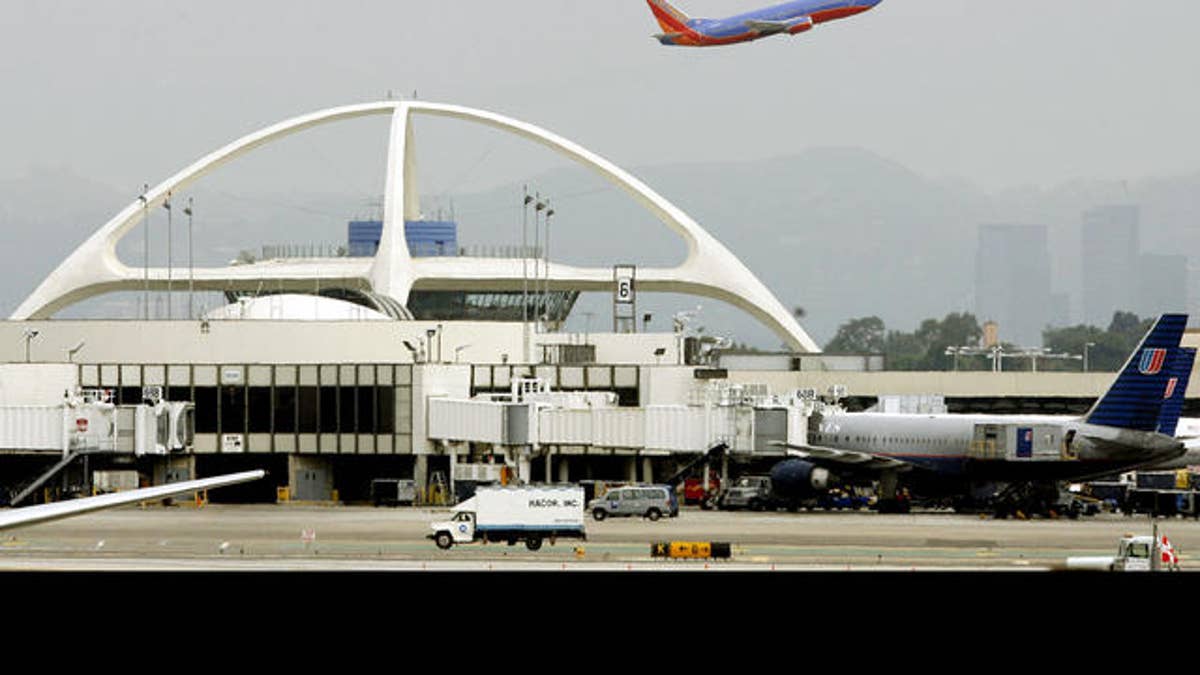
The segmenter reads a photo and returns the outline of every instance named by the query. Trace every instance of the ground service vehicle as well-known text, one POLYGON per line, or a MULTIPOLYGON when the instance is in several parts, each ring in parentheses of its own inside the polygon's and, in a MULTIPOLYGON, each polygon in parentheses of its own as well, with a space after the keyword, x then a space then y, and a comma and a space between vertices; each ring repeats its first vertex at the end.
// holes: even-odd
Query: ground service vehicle
POLYGON ((583 489, 579 487, 527 486, 512 487, 482 486, 476 489, 475 496, 455 506, 451 520, 431 523, 432 534, 428 535, 440 549, 449 549, 455 544, 475 542, 504 542, 511 546, 522 540, 530 551, 537 551, 546 539, 552 544, 559 538, 586 539, 583 506, 583 489))
POLYGON ((686 478, 684 482, 684 503, 688 505, 706 505, 721 488, 721 480, 714 473, 710 473, 710 477, 707 486, 701 477, 686 478))
POLYGON ((665 515, 676 518, 679 508, 674 489, 660 485, 645 485, 643 486, 628 486, 612 489, 604 495, 589 502, 587 508, 598 522, 610 516, 642 516, 654 521, 665 515))
POLYGON ((662 484, 673 490, 682 483, 685 503, 690 504, 699 503, 703 509, 709 509, 715 507, 719 490, 721 486, 719 479, 714 472, 703 467, 709 463, 719 461, 728 449, 727 444, 720 442, 712 446, 706 451, 698 455, 682 465, 675 474, 666 479, 662 484), (697 469, 701 469, 701 477, 688 477, 697 469), (703 478, 706 471, 709 478, 706 486, 703 478))
POLYGON ((1135 481, 1094 481, 1086 485, 1092 495, 1128 515, 1142 513, 1154 516, 1176 516, 1200 518, 1200 490, 1188 470, 1166 472, 1137 472, 1135 481))
POLYGON ((722 491, 717 501, 717 508, 721 510, 732 510, 745 509, 757 511, 763 510, 773 506, 773 500, 770 476, 762 475, 747 475, 737 479, 732 486, 722 491))
POLYGON ((1177 571, 1179 567, 1179 560, 1173 546, 1166 536, 1153 535, 1149 536, 1143 535, 1137 536, 1129 534, 1120 539, 1117 556, 1082 557, 1068 558, 1067 569, 1074 570, 1131 572, 1138 571, 1177 571))

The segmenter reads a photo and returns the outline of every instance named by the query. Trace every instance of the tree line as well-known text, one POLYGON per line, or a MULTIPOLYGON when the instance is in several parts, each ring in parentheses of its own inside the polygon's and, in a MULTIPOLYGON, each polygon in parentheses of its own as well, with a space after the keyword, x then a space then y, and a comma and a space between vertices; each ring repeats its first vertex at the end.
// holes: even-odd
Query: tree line
MULTIPOLYGON (((984 354, 971 355, 947 353, 949 348, 980 347, 984 330, 972 313, 949 313, 942 319, 926 319, 912 332, 889 330, 878 316, 855 318, 841 325, 836 335, 825 346, 826 353, 884 354, 887 369, 907 371, 992 370, 992 356, 984 354)), ((1066 354, 1075 358, 1037 358, 1037 369, 1048 371, 1079 371, 1084 369, 1083 358, 1086 349, 1088 370, 1113 372, 1120 369, 1154 321, 1154 317, 1142 319, 1132 312, 1116 311, 1107 329, 1086 325, 1044 329, 1042 342, 1049 354, 1066 354)), ((1031 358, 1005 358, 1003 370, 1030 370, 1033 366, 1031 358)), ((1019 346, 1001 342, 1002 350, 1009 353, 1021 351, 1019 346)))

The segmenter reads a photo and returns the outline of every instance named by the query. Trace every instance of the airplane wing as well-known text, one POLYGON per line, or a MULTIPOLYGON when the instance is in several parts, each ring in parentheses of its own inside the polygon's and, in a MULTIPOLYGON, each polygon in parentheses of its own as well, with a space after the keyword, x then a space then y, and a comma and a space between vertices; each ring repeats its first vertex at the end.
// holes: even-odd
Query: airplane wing
POLYGON ((183 493, 192 492, 256 480, 265 476, 266 472, 261 469, 203 479, 173 483, 165 485, 65 501, 0 511, 0 530, 30 525, 74 516, 133 503, 161 499, 183 493))
POLYGON ((788 455, 805 459, 819 465, 838 468, 852 468, 856 470, 881 471, 889 470, 906 471, 915 467, 911 463, 889 457, 864 452, 809 445, 795 445, 775 440, 772 445, 788 448, 788 455))
POLYGON ((760 36, 764 36, 791 31, 794 27, 805 25, 811 26, 812 21, 810 17, 805 16, 789 21, 748 20, 744 23, 748 28, 757 32, 760 36))
POLYGON ((747 27, 757 32, 761 35, 769 35, 787 31, 789 27, 789 23, 785 22, 753 20, 749 20, 745 22, 747 27))

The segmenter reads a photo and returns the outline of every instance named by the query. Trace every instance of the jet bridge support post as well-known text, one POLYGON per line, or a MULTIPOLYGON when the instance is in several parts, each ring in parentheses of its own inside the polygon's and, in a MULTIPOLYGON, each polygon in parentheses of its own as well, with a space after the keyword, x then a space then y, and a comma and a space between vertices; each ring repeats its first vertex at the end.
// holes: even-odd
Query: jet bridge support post
POLYGON ((427 495, 428 481, 428 456, 424 454, 416 454, 414 457, 414 473, 413 477, 418 495, 427 495))
POLYGON ((67 454, 59 461, 13 497, 10 502, 10 506, 15 506, 23 501, 43 485, 51 478, 58 474, 77 458, 84 455, 87 451, 72 451, 67 454))
POLYGON ((898 471, 882 471, 879 481, 878 509, 880 513, 890 513, 907 512, 907 504, 902 504, 898 498, 898 471))

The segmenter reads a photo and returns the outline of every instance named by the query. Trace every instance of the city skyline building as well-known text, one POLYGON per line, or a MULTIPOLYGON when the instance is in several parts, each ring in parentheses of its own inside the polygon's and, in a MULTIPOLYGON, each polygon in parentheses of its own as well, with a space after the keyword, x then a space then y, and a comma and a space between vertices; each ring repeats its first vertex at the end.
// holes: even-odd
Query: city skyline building
POLYGON ((979 239, 976 262, 976 311, 979 321, 996 321, 1000 339, 1026 347, 1041 347, 1042 332, 1052 319, 1052 299, 1046 225, 983 224, 979 226, 979 239))
POLYGON ((1085 211, 1082 218, 1082 306, 1084 323, 1103 328, 1110 325, 1114 311, 1136 311, 1139 304, 1140 271, 1139 206, 1130 204, 1120 204, 1096 207, 1085 211))

